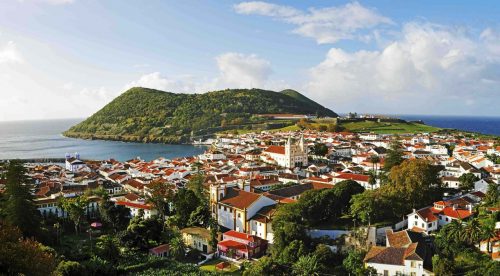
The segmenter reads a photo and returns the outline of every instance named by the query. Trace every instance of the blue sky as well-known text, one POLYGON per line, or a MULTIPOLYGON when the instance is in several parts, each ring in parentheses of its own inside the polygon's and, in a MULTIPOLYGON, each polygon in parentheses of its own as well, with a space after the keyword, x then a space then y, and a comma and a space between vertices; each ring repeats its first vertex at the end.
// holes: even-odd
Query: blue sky
POLYGON ((500 93, 497 88, 500 81, 500 6, 493 1, 298 1, 150 1, 36 0, 7 0, 0 3, 0 120, 63 118, 88 116, 128 88, 135 86, 143 86, 176 92, 195 93, 227 88, 247 88, 256 87, 275 90, 293 88, 337 112, 481 115, 500 116, 500 93))

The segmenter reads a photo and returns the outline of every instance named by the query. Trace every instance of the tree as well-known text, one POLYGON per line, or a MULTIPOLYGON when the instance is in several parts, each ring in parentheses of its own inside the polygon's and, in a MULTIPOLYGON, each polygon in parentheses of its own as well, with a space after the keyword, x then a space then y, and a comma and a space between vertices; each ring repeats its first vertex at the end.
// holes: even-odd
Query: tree
POLYGON ((376 167, 377 165, 380 161, 380 157, 377 155, 374 154, 369 157, 370 163, 372 163, 372 170, 375 171, 378 169, 376 167))
POLYGON ((279 256, 282 250, 289 244, 295 240, 301 240, 303 241, 307 239, 306 230, 301 213, 299 205, 296 203, 290 203, 288 204, 280 205, 277 209, 274 217, 272 221, 272 228, 274 232, 274 242, 272 250, 273 256, 279 256))
POLYGON ((322 271, 322 267, 317 258, 316 255, 306 255, 300 257, 297 262, 293 264, 292 269, 293 275, 307 276, 312 275, 310 276, 318 275, 322 271))
POLYGON ((323 267, 327 268, 328 266, 332 266, 335 261, 335 256, 330 247, 325 244, 322 244, 322 243, 317 245, 315 250, 313 253, 316 257, 318 261, 323 267))
POLYGON ((0 222, 0 274, 4 275, 50 275, 55 268, 55 258, 53 254, 43 249, 43 245, 32 239, 23 238, 19 228, 9 225, 0 222))
POLYGON ((98 254, 100 257, 114 265, 118 262, 120 255, 120 251, 118 245, 118 241, 115 237, 108 235, 103 235, 98 238, 96 245, 97 250, 98 254))
POLYGON ((377 175, 375 171, 371 170, 368 173, 369 177, 368 182, 371 186, 372 187, 371 189, 373 190, 374 188, 373 187, 376 185, 377 181, 377 175))
POLYGON ((127 226, 130 220, 129 218, 130 214, 130 209, 122 205, 116 205, 113 201, 106 200, 101 202, 99 205, 99 209, 101 218, 104 222, 109 224, 115 232, 121 230, 127 226))
POLYGON ((500 195, 499 189, 499 185, 493 182, 492 182, 488 184, 488 187, 485 199, 485 204, 489 206, 494 206, 498 203, 500 195))
POLYGON ((359 276, 370 275, 376 275, 376 270, 374 274, 374 269, 370 267, 365 268, 364 264, 363 259, 366 253, 362 251, 356 250, 353 250, 349 251, 347 256, 343 261, 343 266, 346 271, 351 274, 359 276))
POLYGON ((79 263, 74 261, 66 261, 64 260, 59 263, 54 272, 54 276, 82 276, 86 275, 85 271, 85 267, 79 263))
POLYGON ((192 213, 196 210, 201 203, 197 195, 192 190, 186 189, 181 189, 174 195, 173 202, 175 212, 175 216, 176 224, 180 229, 185 228, 188 223, 192 213))
POLYGON ((6 221, 20 229, 24 236, 35 236, 39 230, 41 217, 39 212, 33 202, 33 198, 30 192, 30 188, 27 182, 26 169, 20 161, 12 160, 7 167, 6 180, 7 180, 6 187, 6 198, 5 207, 6 221))
POLYGON ((82 195, 77 197, 71 198, 67 198, 61 197, 59 204, 68 214, 69 218, 73 221, 75 228, 75 233, 78 234, 79 232, 80 226, 85 216, 86 211, 88 206, 88 201, 87 197, 82 195))
POLYGON ((453 275, 453 271, 454 263, 448 259, 443 257, 438 256, 440 255, 436 255, 432 257, 433 273, 434 271, 435 275, 444 276, 451 276, 453 275))
POLYGON ((203 184, 205 180, 205 176, 201 174, 195 174, 188 182, 186 186, 186 187, 194 192, 198 197, 201 201, 206 200, 205 190, 203 184))
POLYGON ((388 177, 389 184, 383 187, 384 191, 392 195, 405 199, 408 203, 402 211, 401 215, 408 213, 412 208, 416 208, 420 206, 430 204, 441 196, 436 192, 432 192, 434 186, 438 186, 440 183, 438 176, 438 168, 432 165, 428 161, 421 159, 417 159, 415 160, 407 160, 399 165, 392 168, 388 177))
POLYGON ((400 142, 397 137, 396 139, 391 142, 390 147, 387 152, 384 163, 384 169, 387 173, 388 172, 395 166, 399 165, 400 164, 404 161, 403 156, 403 152, 402 147, 400 142))
POLYGON ((270 257, 265 256, 261 258, 260 257, 259 261, 252 263, 243 273, 244 276, 251 276, 272 275, 280 275, 281 269, 277 263, 270 257))
POLYGON ((459 239, 469 245, 473 245, 481 239, 481 235, 483 230, 477 218, 472 218, 474 219, 469 219, 465 224, 465 225, 461 234, 461 239, 459 239))
POLYGON ((315 155, 320 156, 325 156, 328 152, 328 147, 323 143, 316 143, 314 146, 313 151, 315 155))
POLYGON ((279 262, 283 264, 287 264, 294 263, 301 257, 305 255, 306 255, 307 251, 303 241, 299 240, 294 240, 287 246, 284 249, 280 254, 279 258, 279 262))
POLYGON ((471 173, 465 173, 467 174, 462 174, 459 178, 459 187, 462 191, 467 192, 475 188, 474 187, 475 182, 479 181, 479 178, 473 174, 471 173))
POLYGON ((207 204, 203 204, 205 205, 199 205, 190 215, 188 223, 189 226, 206 226, 210 217, 210 213, 209 208, 207 204))
POLYGON ((155 218, 144 219, 139 216, 135 216, 130 222, 130 223, 122 237, 122 241, 129 247, 136 247, 140 249, 147 249, 151 246, 159 243, 162 239, 162 235, 163 225, 161 221, 155 218))
POLYGON ((171 256, 173 256, 176 260, 180 260, 184 258, 185 254, 186 247, 182 238, 180 235, 177 235, 171 239, 169 244, 169 248, 171 256))
POLYGON ((147 197, 147 201, 152 203, 158 211, 158 215, 162 222, 164 222, 166 214, 170 213, 169 207, 169 203, 173 200, 174 192, 169 188, 167 183, 160 181, 154 181, 148 185, 150 192, 147 197))

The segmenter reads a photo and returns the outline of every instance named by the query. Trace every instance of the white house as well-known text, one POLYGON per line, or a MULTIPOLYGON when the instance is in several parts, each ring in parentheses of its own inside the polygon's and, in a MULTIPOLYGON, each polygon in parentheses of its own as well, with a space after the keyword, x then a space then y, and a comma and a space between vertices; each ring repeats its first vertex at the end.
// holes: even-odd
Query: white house
POLYGON ((390 276, 401 275, 419 276, 424 275, 435 275, 430 271, 432 268, 432 251, 425 241, 425 237, 421 234, 406 230, 397 232, 390 230, 386 230, 386 247, 378 246, 372 246, 366 255, 364 261, 365 265, 375 269, 378 275, 390 276))

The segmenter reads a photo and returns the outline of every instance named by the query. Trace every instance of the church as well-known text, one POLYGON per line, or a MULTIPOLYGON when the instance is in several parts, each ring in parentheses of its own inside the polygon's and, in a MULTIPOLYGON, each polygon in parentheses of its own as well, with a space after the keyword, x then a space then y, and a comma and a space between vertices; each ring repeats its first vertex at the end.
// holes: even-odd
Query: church
POLYGON ((307 146, 302 135, 298 141, 292 142, 292 139, 289 137, 285 145, 286 146, 279 146, 271 145, 263 152, 261 157, 264 162, 273 163, 283 167, 288 168, 303 167, 308 165, 308 151, 307 146))

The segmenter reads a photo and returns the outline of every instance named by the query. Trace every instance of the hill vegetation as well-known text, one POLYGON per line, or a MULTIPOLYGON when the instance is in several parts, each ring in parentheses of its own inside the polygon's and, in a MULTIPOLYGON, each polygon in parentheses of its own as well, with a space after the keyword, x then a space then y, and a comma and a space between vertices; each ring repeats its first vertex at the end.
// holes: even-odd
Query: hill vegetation
MULTIPOLYGON (((231 89, 200 94, 179 94, 144 88, 137 87, 128 90, 86 120, 72 127, 63 134, 69 137, 144 142, 154 142, 177 143, 188 141, 189 137, 208 134, 227 129, 251 129, 260 124, 259 128, 268 123, 266 119, 255 115, 260 114, 279 113, 312 114, 320 116, 337 117, 336 113, 324 107, 293 90, 287 90, 279 92, 257 89, 231 89)), ((278 125, 270 127, 281 127, 287 124, 278 125)))

